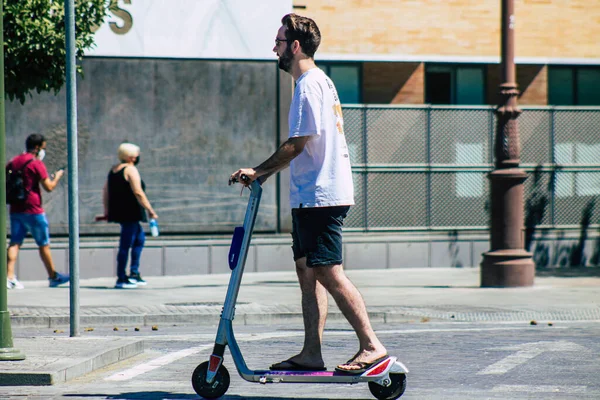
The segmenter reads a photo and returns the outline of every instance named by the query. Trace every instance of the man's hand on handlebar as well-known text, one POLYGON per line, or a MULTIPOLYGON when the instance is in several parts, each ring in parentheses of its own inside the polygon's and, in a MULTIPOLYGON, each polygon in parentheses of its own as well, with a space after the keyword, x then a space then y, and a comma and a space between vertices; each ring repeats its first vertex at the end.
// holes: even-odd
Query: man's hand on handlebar
POLYGON ((236 183, 240 183, 247 187, 256 179, 258 178, 254 169, 250 168, 242 168, 237 171, 231 175, 229 181, 229 185, 236 183))

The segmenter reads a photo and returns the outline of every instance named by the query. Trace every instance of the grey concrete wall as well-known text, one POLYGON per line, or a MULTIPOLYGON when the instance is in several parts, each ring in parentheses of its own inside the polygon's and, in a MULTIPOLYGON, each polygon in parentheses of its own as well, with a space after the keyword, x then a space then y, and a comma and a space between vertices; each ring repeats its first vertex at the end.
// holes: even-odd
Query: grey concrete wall
MULTIPOLYGON (((93 222, 95 214, 103 213, 101 191, 110 167, 117 162, 116 149, 122 141, 127 140, 142 146, 141 161, 138 167, 147 187, 147 194, 158 214, 161 232, 229 232, 242 221, 247 199, 240 196, 240 188, 227 186, 228 176, 239 167, 255 166, 275 151, 278 131, 277 112, 277 67, 275 62, 169 60, 86 58, 83 62, 85 77, 78 80, 80 230, 82 234, 118 233, 118 226, 93 222)), ((48 140, 46 163, 50 173, 67 163, 65 116, 66 99, 63 91, 56 96, 47 93, 33 96, 23 105, 13 102, 6 105, 7 159, 23 151, 25 138, 32 132, 42 133, 48 140)), ((44 194, 44 204, 53 234, 67 233, 68 229, 67 177, 52 194, 44 194)), ((257 231, 275 231, 277 227, 276 184, 266 184, 256 226, 257 231)))
MULTIPOLYGON (((365 234, 347 232, 344 238, 344 264, 346 269, 391 269, 439 267, 446 268, 478 268, 484 252, 489 250, 489 239, 486 232, 475 232, 453 235, 441 233, 365 234)), ((145 276, 215 274, 229 272, 228 255, 231 238, 225 235, 219 237, 205 238, 148 238, 142 256, 140 272, 145 276)), ((290 234, 254 235, 245 267, 247 272, 289 271, 294 269, 290 234)), ((577 231, 541 235, 534 240, 532 250, 534 259, 540 268, 572 267, 570 263, 581 239, 577 231)), ((118 238, 114 237, 101 240, 91 238, 82 240, 80 252, 81 279, 116 276, 116 257, 118 238)), ((15 269, 20 280, 37 280, 46 278, 46 274, 33 241, 28 239, 22 249, 15 269)), ((598 266, 600 262, 600 233, 592 231, 582 247, 584 266, 598 266)), ((66 239, 57 239, 52 242, 52 252, 58 271, 68 271, 68 243, 66 239)))

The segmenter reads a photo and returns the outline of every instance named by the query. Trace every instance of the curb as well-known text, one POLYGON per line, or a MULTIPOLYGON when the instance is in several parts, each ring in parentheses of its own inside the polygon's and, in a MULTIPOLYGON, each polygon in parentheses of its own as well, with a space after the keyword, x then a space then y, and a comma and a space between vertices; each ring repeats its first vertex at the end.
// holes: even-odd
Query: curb
MULTIPOLYGON (((203 326, 217 326, 220 320, 220 315, 201 313, 187 313, 185 314, 158 314, 136 315, 114 315, 80 316, 80 325, 86 326, 99 325, 128 325, 149 326, 161 324, 191 324, 203 326)), ((274 313, 252 313, 236 314, 234 323, 245 325, 278 324, 284 324, 288 323, 299 324, 303 323, 303 316, 301 312, 278 312, 274 313)), ((42 328, 53 328, 70 326, 70 316, 11 316, 11 323, 12 327, 31 328, 35 327, 42 328)), ((419 320, 421 316, 389 312, 375 312, 368 313, 372 323, 384 324, 389 323, 413 322, 419 320)), ((329 312, 327 320, 331 322, 347 322, 345 318, 341 312, 329 312)), ((440 318, 429 318, 434 321, 440 318)))
POLYGON ((86 359, 75 360, 72 364, 61 367, 54 371, 0 371, 0 386, 46 386, 64 382, 89 373, 107 366, 124 360, 140 354, 144 352, 144 342, 140 340, 135 341, 129 341, 110 348, 99 351, 86 359))
MULTIPOLYGON (((534 320, 545 321, 600 321, 600 308, 594 309, 551 310, 529 311, 510 311, 504 310, 496 312, 476 311, 459 311, 453 312, 437 310, 432 308, 422 308, 420 309, 401 309, 389 311, 372 311, 368 313, 372 323, 381 324, 436 321, 459 322, 521 322, 534 320)), ((220 313, 205 313, 166 313, 98 315, 86 315, 80 317, 80 324, 85 326, 100 325, 128 325, 149 326, 161 324, 192 324, 202 326, 217 326, 220 319, 220 313)), ((236 314, 234 323, 245 325, 276 324, 303 324, 303 318, 302 313, 298 311, 274 311, 258 313, 254 312, 236 314)), ((35 327, 52 328, 69 326, 70 320, 69 315, 47 316, 35 316, 20 315, 11 317, 11 324, 15 327, 35 327)), ((326 320, 333 322, 346 322, 345 318, 341 312, 330 312, 326 320)))

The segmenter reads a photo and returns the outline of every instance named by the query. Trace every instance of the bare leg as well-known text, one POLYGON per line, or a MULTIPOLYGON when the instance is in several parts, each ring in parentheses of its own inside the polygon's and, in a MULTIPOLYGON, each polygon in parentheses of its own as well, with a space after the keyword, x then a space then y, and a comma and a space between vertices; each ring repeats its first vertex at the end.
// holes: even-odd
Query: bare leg
MULTIPOLYGON (((323 367, 324 365, 321 350, 321 346, 324 328, 327 315, 327 293, 324 287, 316 280, 314 269, 306 266, 306 258, 302 258, 296 261, 296 270, 298 277, 302 294, 302 306, 305 331, 305 338, 302 351, 297 355, 289 359, 303 366, 316 367, 323 367)), ((285 368, 286 362, 275 364, 278 368, 285 368)))
POLYGON ((296 269, 299 280, 302 293, 302 306, 305 331, 305 339, 303 349, 300 355, 300 359, 311 363, 310 365, 323 365, 321 350, 322 338, 327 315, 328 304, 327 293, 325 289, 316 279, 314 269, 306 266, 306 258, 300 258, 296 264, 296 269))
POLYGON ((47 271, 49 278, 54 279, 55 277, 56 272, 54 266, 49 245, 45 245, 47 246, 40 246, 39 249, 39 253, 45 267, 47 271))
MULTIPOLYGON (((340 309, 357 334, 359 342, 359 351, 351 361, 362 362, 372 362, 388 353, 373 331, 368 315, 364 301, 359 291, 347 277, 343 270, 343 265, 333 265, 315 268, 316 279, 323 285, 332 296, 340 309)), ((355 369, 359 369, 356 367, 348 366, 348 370, 355 369)))
POLYGON ((7 278, 10 279, 15 279, 15 266, 18 254, 20 249, 20 245, 18 244, 13 244, 8 247, 7 252, 7 278))

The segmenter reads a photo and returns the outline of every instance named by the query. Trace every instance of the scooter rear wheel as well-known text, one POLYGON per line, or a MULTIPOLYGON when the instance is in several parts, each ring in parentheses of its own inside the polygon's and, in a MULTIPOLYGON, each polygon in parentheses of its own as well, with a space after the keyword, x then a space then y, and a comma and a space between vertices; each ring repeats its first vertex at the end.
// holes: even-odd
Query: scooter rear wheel
POLYGON ((219 368, 216 374, 214 381, 210 384, 206 382, 206 378, 208 370, 209 362, 207 361, 197 366, 192 375, 192 385, 197 394, 207 399, 214 399, 223 396, 228 389, 230 382, 230 376, 226 368, 222 364, 219 368))
POLYGON ((374 382, 369 382, 368 384, 371 394, 379 400, 393 400, 399 398, 404 392, 406 388, 406 374, 391 374, 389 375, 391 382, 389 386, 383 386, 374 382))

